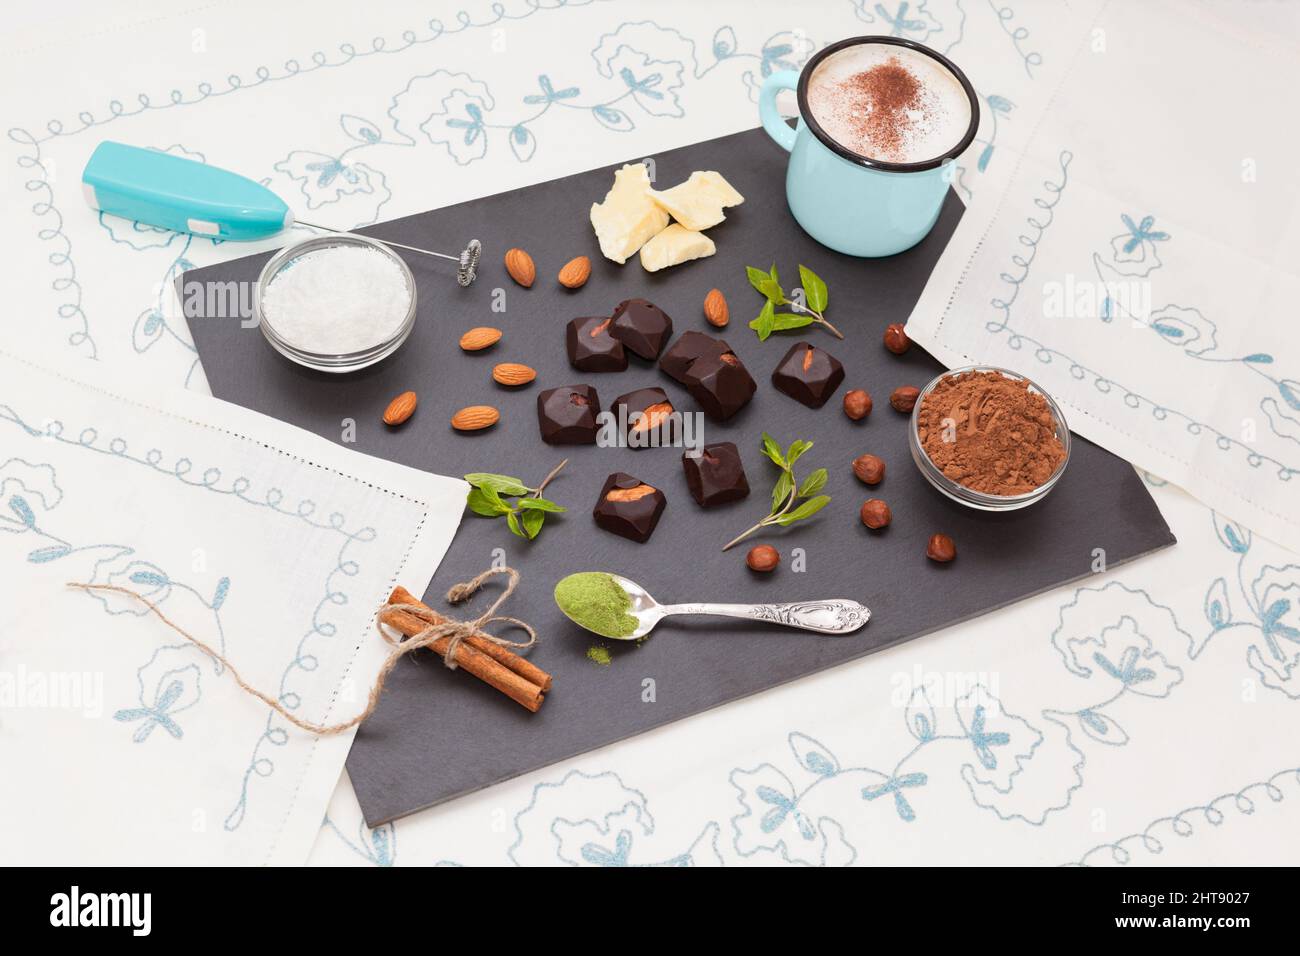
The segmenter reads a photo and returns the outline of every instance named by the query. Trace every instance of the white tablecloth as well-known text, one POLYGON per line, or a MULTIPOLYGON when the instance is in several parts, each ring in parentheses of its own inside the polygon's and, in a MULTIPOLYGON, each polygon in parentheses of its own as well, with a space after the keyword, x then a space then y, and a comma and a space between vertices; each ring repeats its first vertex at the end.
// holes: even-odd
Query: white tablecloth
MULTIPOLYGON (((364 828, 346 779, 341 781, 310 859, 319 863, 875 863, 902 862, 1169 863, 1279 860, 1300 834, 1300 756, 1292 739, 1299 691, 1300 568, 1292 555, 1155 477, 1148 480, 1180 543, 1175 548, 1095 580, 663 729, 372 831, 364 828)), ((754 126, 756 89, 767 72, 799 64, 817 46, 850 34, 884 32, 911 36, 948 53, 970 73, 985 107, 980 135, 954 181, 963 198, 977 202, 986 186, 1006 190, 1012 160, 1030 141, 1074 53, 1090 39, 1096 5, 962 0, 921 3, 781 2, 533 4, 218 3, 183 11, 150 5, 106 35, 92 23, 21 42, 5 64, 4 89, 25 92, 7 107, 4 258, 9 267, 11 307, 0 325, 50 365, 97 361, 137 377, 203 388, 195 354, 165 290, 180 269, 254 251, 97 219, 81 205, 76 178, 88 152, 103 137, 173 150, 265 180, 310 219, 341 226, 369 223, 754 126)), ((1269 7, 1264 33, 1294 36, 1293 15, 1269 7)), ((1195 374, 1211 382, 1222 370, 1203 362, 1195 374)))

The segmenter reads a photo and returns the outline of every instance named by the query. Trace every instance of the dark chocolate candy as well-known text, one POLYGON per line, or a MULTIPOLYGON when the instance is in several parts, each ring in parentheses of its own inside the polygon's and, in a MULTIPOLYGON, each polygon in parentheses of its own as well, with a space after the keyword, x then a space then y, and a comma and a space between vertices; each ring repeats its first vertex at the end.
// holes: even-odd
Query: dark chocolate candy
POLYGON ((594 444, 599 430, 597 418, 600 412, 600 404, 596 390, 589 385, 581 384, 548 389, 539 393, 537 403, 539 424, 542 439, 549 444, 594 444))
POLYGON ((780 391, 811 408, 821 408, 843 381, 845 374, 842 364, 825 350, 801 341, 791 347, 772 374, 773 385, 780 391))
POLYGON ((708 416, 715 420, 725 420, 731 417, 749 402, 756 390, 756 383, 743 363, 733 352, 727 351, 715 356, 705 356, 692 363, 684 379, 684 383, 692 397, 698 402, 708 416))
POLYGON ((651 361, 655 360, 672 334, 672 319, 659 308, 645 299, 635 298, 620 302, 613 314, 609 331, 612 336, 637 355, 651 361))
POLYGON ((683 333, 663 355, 659 362, 660 369, 679 382, 685 382, 690 366, 696 361, 706 356, 715 356, 731 351, 729 346, 725 341, 698 331, 690 330, 683 333))
POLYGON ((707 444, 698 457, 691 457, 689 453, 683 454, 682 463, 690 493, 701 507, 710 507, 746 497, 750 489, 736 444, 729 442, 707 444))
POLYGON ((646 387, 618 396, 609 410, 625 424, 625 434, 629 447, 638 448, 669 445, 673 437, 671 413, 675 410, 665 390, 657 387, 646 387))
POLYGON ((593 513, 596 524, 603 529, 632 540, 643 543, 650 538, 666 505, 666 498, 661 491, 625 473, 618 472, 608 475, 593 513))
POLYGON ((608 333, 612 318, 601 316, 575 318, 568 324, 566 332, 566 346, 570 364, 579 370, 591 372, 616 372, 626 370, 628 361, 623 344, 608 333))

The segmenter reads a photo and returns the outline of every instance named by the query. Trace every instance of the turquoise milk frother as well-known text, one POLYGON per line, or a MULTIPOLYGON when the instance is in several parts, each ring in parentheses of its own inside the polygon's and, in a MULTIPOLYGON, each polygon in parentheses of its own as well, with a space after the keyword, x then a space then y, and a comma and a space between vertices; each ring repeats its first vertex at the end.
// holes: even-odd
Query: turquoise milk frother
MULTIPOLYGON (((292 210, 278 195, 258 182, 219 167, 150 149, 105 140, 94 150, 82 174, 83 189, 89 205, 97 211, 169 230, 225 240, 244 241, 265 239, 291 227, 296 222, 292 210)), ((471 240, 459 257, 377 239, 385 245, 458 262, 458 282, 465 287, 474 281, 481 248, 478 240, 471 240)), ((299 225, 335 234, 342 231, 298 220, 299 225)))

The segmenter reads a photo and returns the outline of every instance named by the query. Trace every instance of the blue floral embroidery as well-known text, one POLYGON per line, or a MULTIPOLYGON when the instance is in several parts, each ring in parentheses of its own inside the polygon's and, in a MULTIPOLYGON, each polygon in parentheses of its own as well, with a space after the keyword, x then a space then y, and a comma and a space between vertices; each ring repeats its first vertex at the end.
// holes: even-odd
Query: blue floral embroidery
MULTIPOLYGON (((325 594, 313 612, 310 624, 280 678, 278 700, 292 711, 304 705, 301 695, 293 689, 293 678, 316 669, 317 659, 309 650, 315 640, 335 637, 336 625, 325 617, 327 607, 347 604, 346 579, 358 575, 361 567, 350 554, 355 545, 375 541, 375 528, 348 529, 346 516, 335 511, 323 519, 316 516, 316 502, 306 498, 287 508, 283 490, 270 487, 254 498, 250 479, 240 476, 228 481, 219 468, 210 467, 194 478, 192 461, 184 456, 170 460, 157 447, 138 454, 120 436, 102 443, 98 430, 89 426, 69 438, 61 421, 51 420, 36 428, 9 405, 0 404, 0 424, 12 424, 28 436, 130 463, 170 477, 189 487, 234 498, 254 508, 263 508, 322 531, 339 535, 343 540, 325 580, 325 594)), ((33 535, 46 542, 27 554, 28 562, 47 563, 85 552, 108 552, 96 560, 91 580, 123 584, 139 590, 156 603, 163 603, 181 589, 211 611, 216 625, 218 651, 225 648, 220 612, 230 593, 229 578, 218 580, 209 601, 197 589, 181 583, 159 566, 136 558, 134 549, 120 544, 75 545, 43 529, 33 501, 58 503, 62 496, 52 467, 13 458, 0 469, 0 493, 9 489, 8 517, 0 512, 0 530, 33 535), (21 486, 28 495, 14 493, 21 486)), ((145 723, 136 729, 136 742, 146 741, 158 725, 178 740, 181 736, 174 716, 199 700, 198 672, 170 666, 154 681, 151 676, 172 650, 207 657, 187 644, 159 648, 137 674, 140 685, 139 707, 122 709, 145 723), (181 683, 179 695, 170 685, 181 683)), ((268 777, 276 766, 265 747, 285 745, 289 736, 273 711, 254 747, 237 802, 225 821, 226 830, 238 829, 246 816, 252 777, 268 777)), ((92 592, 89 596, 102 604, 106 613, 148 613, 143 607, 112 608, 103 596, 92 592)), ((208 661, 219 674, 218 662, 208 661)))
POLYGON ((1135 860, 1129 845, 1153 855, 1159 855, 1165 850, 1165 842, 1155 834, 1166 829, 1174 836, 1184 839, 1192 837, 1197 831, 1192 819, 1199 817, 1201 821, 1213 827, 1222 826, 1228 816, 1218 805, 1223 804, 1244 816, 1251 816, 1256 811, 1256 802, 1251 793, 1258 790, 1272 802, 1279 804, 1286 796, 1278 782, 1289 782, 1300 787, 1300 768, 1289 768, 1274 773, 1267 780, 1250 784, 1235 792, 1225 793, 1199 806, 1188 807, 1171 816, 1161 817, 1151 822, 1139 833, 1132 833, 1113 842, 1100 844, 1087 851, 1068 866, 1092 866, 1105 861, 1100 855, 1104 852, 1109 853, 1110 863, 1124 867, 1135 860))
MULTIPOLYGON (((396 862, 397 846, 397 833, 394 824, 387 824, 371 829, 365 826, 364 821, 357 824, 355 841, 345 835, 336 823, 327 815, 322 826, 323 832, 331 832, 353 852, 375 866, 385 868, 394 866, 396 862)), ((447 861, 440 861, 433 865, 439 866, 456 865, 447 861)))
POLYGON ((927 774, 918 772, 897 776, 891 776, 884 784, 862 788, 862 797, 869 801, 879 797, 892 794, 896 809, 901 819, 907 822, 913 822, 916 817, 915 812, 903 793, 904 789, 924 786, 928 781, 927 774))
MULTIPOLYGON (((1049 365, 1060 359, 1066 364, 1069 376, 1079 381, 1090 380, 1100 394, 1117 394, 1129 409, 1148 408, 1153 418, 1161 422, 1173 418, 1181 421, 1191 436, 1206 434, 1213 437, 1215 447, 1223 451, 1236 451, 1243 454, 1247 464, 1256 469, 1267 463, 1276 467, 1275 475, 1279 481, 1290 481, 1300 469, 1258 451, 1253 443, 1235 437, 1107 378, 1062 352, 1010 326, 1010 315, 1036 258, 1040 242, 1055 220, 1055 209, 1068 185, 1068 167, 1074 156, 1068 149, 1058 155, 1059 179, 1043 181, 1044 196, 1035 197, 1033 203, 1037 211, 1026 219, 1027 229, 1017 236, 1018 245, 1029 253, 1018 251, 1009 256, 1015 271, 1002 272, 999 278, 1010 287, 1010 292, 990 300, 995 317, 985 323, 987 332, 1005 335, 1007 347, 1015 351, 1029 349, 1040 364, 1049 365)), ((1300 413, 1300 381, 1275 379, 1262 370, 1273 360, 1267 355, 1254 355, 1241 360, 1251 369, 1274 382, 1281 398, 1300 413)), ((1300 417, 1290 419, 1271 396, 1261 401, 1260 405, 1274 430, 1300 443, 1300 417), (1288 422, 1295 426, 1294 435, 1288 433, 1288 422)), ((1174 338, 1169 331, 1179 317, 1170 311, 1163 319, 1166 340, 1174 338)), ((1140 241, 1137 250, 1164 240, 1145 235, 1139 225, 1140 241)), ((1193 335, 1180 333, 1176 338, 1194 341, 1193 335)), ((1135 236, 1129 231, 1123 245, 1135 236)))
POLYGON ((1192 657, 1199 655, 1211 638, 1227 635, 1246 641, 1246 662, 1265 686, 1300 701, 1300 564, 1289 563, 1282 565, 1264 564, 1253 579, 1247 581, 1246 564, 1253 545, 1253 536, 1243 527, 1212 514, 1217 539, 1236 559, 1234 580, 1239 606, 1245 609, 1244 615, 1235 612, 1225 577, 1216 578, 1208 587, 1204 601, 1204 611, 1210 630, 1192 646, 1192 657))
POLYGON ((650 857, 648 861, 638 862, 637 846, 652 839, 655 829, 644 794, 625 785, 616 773, 587 774, 577 770, 568 772, 559 782, 536 784, 527 805, 513 817, 516 837, 507 854, 515 865, 563 864, 619 867, 638 866, 692 866, 722 862, 717 846, 718 824, 708 822, 687 849, 664 858, 650 857), (606 813, 571 820, 562 809, 579 797, 588 805, 609 807, 606 813))

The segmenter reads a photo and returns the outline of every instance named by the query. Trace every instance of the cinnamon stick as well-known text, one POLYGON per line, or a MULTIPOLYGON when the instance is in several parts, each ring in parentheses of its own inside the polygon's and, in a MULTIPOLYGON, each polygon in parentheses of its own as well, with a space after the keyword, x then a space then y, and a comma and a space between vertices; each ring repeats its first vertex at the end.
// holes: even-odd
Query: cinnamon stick
MULTIPOLYGON (((482 636, 480 631, 463 641, 532 683, 539 686, 543 691, 550 691, 552 684, 552 676, 522 656, 482 636)), ((423 608, 427 606, 403 587, 397 586, 388 600, 392 603, 417 605, 423 608)))
MULTIPOLYGON (((461 641, 456 650, 455 664, 506 695, 531 712, 537 712, 544 700, 544 695, 551 685, 550 675, 506 649, 476 634, 461 641)), ((404 611, 385 611, 380 618, 383 623, 393 627, 409 638, 429 627, 429 622, 404 611)), ((392 592, 388 603, 417 605, 429 613, 434 623, 445 621, 444 617, 417 599, 403 588, 399 587, 392 592)), ((436 652, 444 656, 451 639, 443 637, 429 645, 436 652)))

